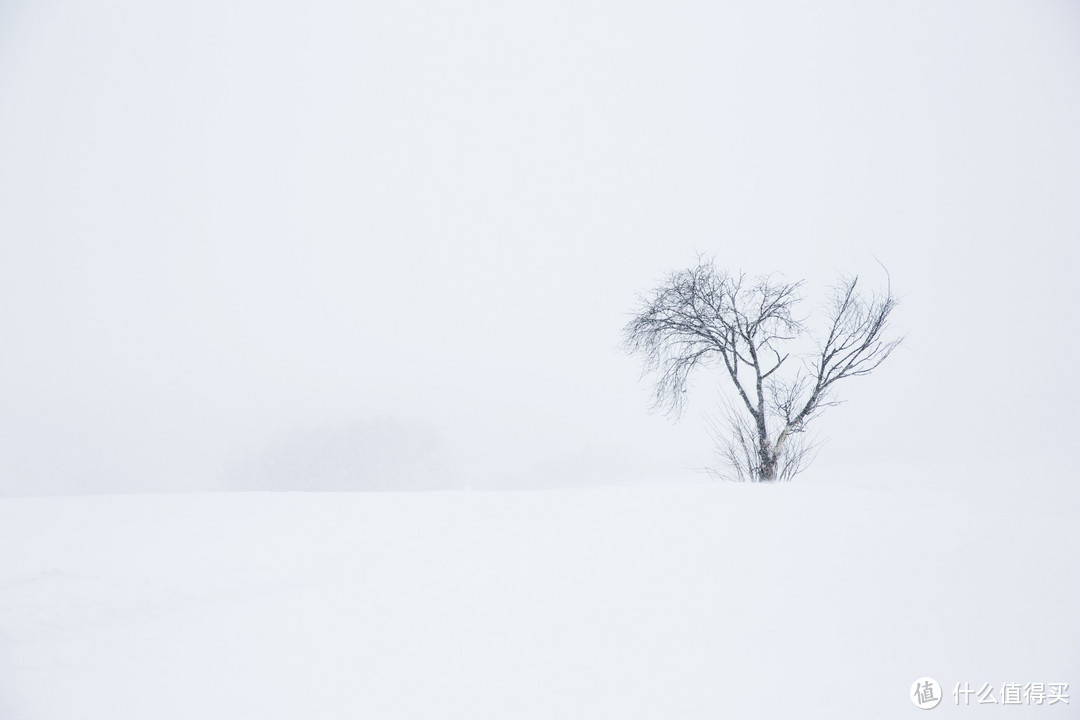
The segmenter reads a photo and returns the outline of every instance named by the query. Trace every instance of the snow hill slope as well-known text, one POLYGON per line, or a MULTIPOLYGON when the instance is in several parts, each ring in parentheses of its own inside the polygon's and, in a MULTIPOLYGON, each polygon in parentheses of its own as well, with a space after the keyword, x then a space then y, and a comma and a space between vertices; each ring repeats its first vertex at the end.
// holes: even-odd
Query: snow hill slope
POLYGON ((696 485, 507 493, 225 494, 3 499, 0 510, 0 719, 25 720, 468 718, 923 718, 907 696, 915 678, 934 676, 946 694, 933 716, 989 717, 986 707, 956 707, 951 692, 956 683, 982 683, 1070 682, 1071 704, 995 708, 1010 717, 1075 718, 1080 704, 1080 597, 1076 558, 1080 532, 1066 512, 965 502, 958 498, 794 483, 780 486, 696 485))

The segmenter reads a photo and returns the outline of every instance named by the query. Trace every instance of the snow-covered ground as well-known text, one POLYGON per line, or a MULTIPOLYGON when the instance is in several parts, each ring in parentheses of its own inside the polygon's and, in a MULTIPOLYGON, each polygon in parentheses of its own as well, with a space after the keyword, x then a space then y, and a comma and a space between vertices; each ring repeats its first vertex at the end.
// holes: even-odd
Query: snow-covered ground
POLYGON ((1070 506, 1017 493, 1017 502, 986 501, 961 492, 908 492, 901 486, 868 489, 870 481, 846 486, 797 482, 778 486, 700 484, 505 493, 212 494, 0 499, 0 719, 29 720, 468 718, 903 718, 921 715, 907 696, 914 679, 930 675, 944 687, 945 699, 931 716, 1076 718, 1080 712, 1080 599, 1076 559, 1080 534, 1070 506), (991 684, 998 698, 1004 683, 1070 682, 1070 704, 1031 706, 956 706, 951 693, 956 683, 991 684))

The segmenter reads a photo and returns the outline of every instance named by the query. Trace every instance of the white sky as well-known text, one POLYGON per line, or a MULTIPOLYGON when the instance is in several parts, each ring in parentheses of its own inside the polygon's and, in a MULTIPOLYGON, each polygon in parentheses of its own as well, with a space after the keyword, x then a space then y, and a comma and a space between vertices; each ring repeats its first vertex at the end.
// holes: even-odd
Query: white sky
POLYGON ((880 258, 903 302, 894 322, 906 343, 878 373, 840 390, 849 403, 823 417, 819 429, 830 438, 813 473, 841 463, 945 464, 973 472, 1011 468, 1008 483, 1072 469, 1076 442, 1077 246, 1080 230, 1080 7, 1070 2, 721 3, 661 2, 425 3, 8 2, 0 15, 0 494, 227 487, 237 468, 261 468, 287 438, 380 423, 438 440, 448 477, 461 486, 510 487, 616 481, 701 467, 712 459, 702 415, 716 399, 708 382, 698 382, 687 417, 679 424, 648 413, 648 386, 616 345, 637 294, 703 250, 727 268, 808 278, 809 308, 839 272, 856 272, 881 285, 880 258))

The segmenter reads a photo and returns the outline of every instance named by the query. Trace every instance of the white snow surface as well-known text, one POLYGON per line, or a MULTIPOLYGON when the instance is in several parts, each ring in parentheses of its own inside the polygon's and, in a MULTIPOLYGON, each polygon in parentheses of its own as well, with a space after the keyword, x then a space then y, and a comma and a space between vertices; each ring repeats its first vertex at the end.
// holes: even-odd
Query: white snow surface
POLYGON ((991 502, 948 491, 924 492, 796 482, 777 486, 698 484, 521 492, 371 493, 245 493, 13 498, 0 502, 0 719, 25 720, 468 718, 922 718, 907 694, 916 677, 935 677, 946 694, 931 716, 1076 718, 1080 701, 1080 603, 1076 558, 1080 537, 1071 509, 1044 497, 991 502), (1070 682, 1070 706, 955 707, 954 684, 1031 682, 1070 682))

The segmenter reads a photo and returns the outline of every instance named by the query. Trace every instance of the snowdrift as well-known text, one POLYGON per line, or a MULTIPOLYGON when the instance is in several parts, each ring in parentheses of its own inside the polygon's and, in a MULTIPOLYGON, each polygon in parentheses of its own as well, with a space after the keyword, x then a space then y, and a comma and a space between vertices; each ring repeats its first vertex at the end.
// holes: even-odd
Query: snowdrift
MULTIPOLYGON (((917 677, 934 677, 946 695, 933 716, 986 716, 986 707, 957 707, 951 692, 957 683, 989 684, 1080 682, 1077 564, 1078 526, 1053 504, 993 504, 947 495, 795 483, 773 487, 715 484, 505 493, 260 493, 0 499, 0 717, 15 720, 314 718, 906 718, 920 715, 908 694, 917 677)), ((997 707, 1011 717, 1074 717, 1080 697, 1053 706, 997 707)))

